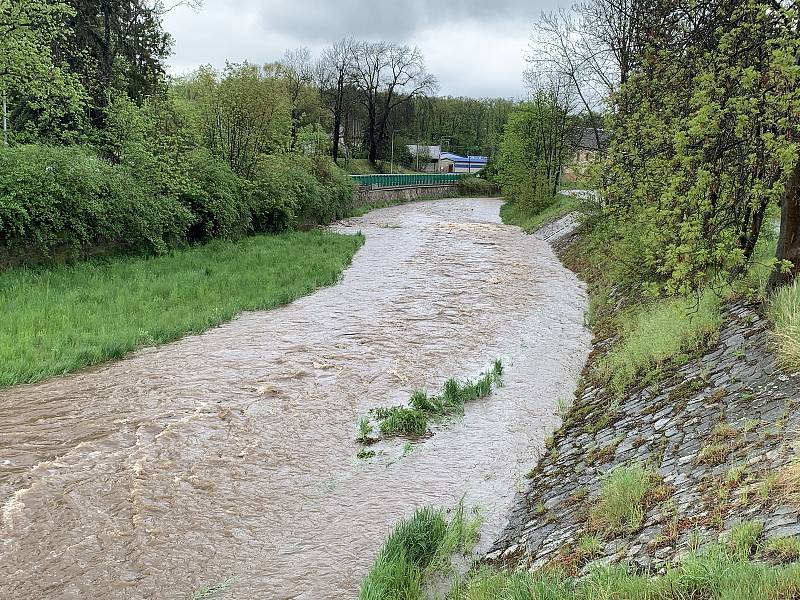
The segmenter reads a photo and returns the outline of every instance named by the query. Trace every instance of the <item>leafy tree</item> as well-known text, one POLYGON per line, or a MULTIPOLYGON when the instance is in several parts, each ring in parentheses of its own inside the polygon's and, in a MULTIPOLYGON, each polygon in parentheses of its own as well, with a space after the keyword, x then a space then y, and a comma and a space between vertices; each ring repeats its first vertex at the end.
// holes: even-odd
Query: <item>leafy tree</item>
POLYGON ((605 191, 612 212, 620 222, 630 256, 629 269, 653 293, 686 293, 706 285, 717 272, 739 273, 751 257, 769 206, 783 202, 782 239, 790 243, 779 245, 779 259, 791 259, 796 273, 800 256, 800 236, 788 230, 799 223, 791 218, 797 198, 798 120, 800 113, 800 47, 797 8, 761 0, 734 2, 716 0, 700 3, 688 2, 662 3, 656 20, 662 24, 621 89, 619 101, 630 109, 619 116, 609 158, 608 184, 605 191))
POLYGON ((206 146, 218 157, 228 163, 237 174, 250 178, 260 157, 265 154, 280 153, 289 150, 292 134, 291 101, 282 82, 262 68, 248 63, 228 65, 221 74, 210 67, 203 67, 187 78, 179 82, 175 89, 178 96, 187 102, 197 121, 206 146))
POLYGON ((161 2, 150 0, 64 0, 70 8, 66 21, 68 35, 61 41, 54 40, 52 46, 56 60, 68 64, 71 72, 77 76, 90 96, 93 108, 92 121, 96 126, 103 127, 105 115, 104 109, 113 97, 123 92, 137 103, 164 90, 164 61, 170 54, 173 38, 163 29, 162 16, 165 9, 161 2))
POLYGON ((560 175, 568 150, 567 138, 569 119, 563 96, 567 83, 557 79, 548 87, 541 87, 530 102, 523 104, 511 113, 500 143, 500 147, 496 160, 497 174, 493 177, 501 186, 504 195, 527 211, 538 212, 552 202, 555 195, 560 175))
POLYGON ((69 33, 62 23, 74 13, 66 3, 41 0, 0 0, 0 93, 8 98, 12 140, 23 142, 40 140, 54 142, 68 142, 77 141, 83 128, 83 109, 86 99, 84 91, 77 78, 55 59, 49 49, 52 42, 62 40, 69 33))

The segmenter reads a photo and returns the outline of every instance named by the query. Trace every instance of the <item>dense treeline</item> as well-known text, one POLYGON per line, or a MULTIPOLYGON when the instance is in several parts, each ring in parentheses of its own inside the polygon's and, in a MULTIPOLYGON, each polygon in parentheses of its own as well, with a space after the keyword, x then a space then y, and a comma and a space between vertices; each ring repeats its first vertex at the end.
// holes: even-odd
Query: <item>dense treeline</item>
MULTIPOLYGON (((613 134, 609 150, 597 165, 600 199, 596 223, 608 231, 608 251, 615 255, 620 277, 652 295, 688 293, 743 273, 754 256, 757 243, 765 228, 773 228, 777 211, 781 210, 780 235, 771 286, 786 282, 800 271, 800 19, 797 3, 790 0, 703 1, 665 0, 590 0, 570 10, 544 16, 534 31, 529 76, 539 99, 543 85, 563 113, 581 118, 586 127, 598 133, 604 126, 613 134)), ((529 107, 512 117, 501 148, 499 172, 530 154, 527 172, 532 175, 515 198, 549 186, 547 170, 539 166, 548 154, 543 128, 529 107)), ((560 119, 556 110, 547 122, 560 119)))

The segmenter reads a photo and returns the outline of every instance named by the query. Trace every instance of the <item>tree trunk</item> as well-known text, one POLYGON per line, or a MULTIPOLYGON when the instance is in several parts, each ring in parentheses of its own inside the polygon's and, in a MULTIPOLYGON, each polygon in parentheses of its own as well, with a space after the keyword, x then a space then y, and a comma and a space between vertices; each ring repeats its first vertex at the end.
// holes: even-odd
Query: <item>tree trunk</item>
POLYGON ((334 128, 332 144, 332 157, 334 162, 338 164, 338 158, 340 141, 341 121, 342 121, 341 110, 337 110, 334 119, 334 128))
POLYGON ((781 223, 776 256, 778 260, 791 262, 792 266, 789 270, 782 270, 779 264, 772 273, 766 289, 770 291, 793 280, 800 271, 800 159, 799 159, 787 184, 781 204, 781 223))

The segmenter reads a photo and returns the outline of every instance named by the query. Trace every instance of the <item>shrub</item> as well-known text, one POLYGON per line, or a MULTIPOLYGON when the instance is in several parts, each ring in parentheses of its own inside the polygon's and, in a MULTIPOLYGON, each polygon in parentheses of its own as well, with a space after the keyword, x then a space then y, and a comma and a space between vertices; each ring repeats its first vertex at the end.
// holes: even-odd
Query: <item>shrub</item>
POLYGON ((164 252, 172 242, 183 237, 192 218, 191 213, 174 199, 158 197, 149 185, 134 178, 126 167, 109 165, 85 149, 74 147, 53 147, 32 145, 0 150, 0 246, 8 250, 6 262, 48 262, 57 254, 63 254, 69 259, 82 257, 98 247, 134 249, 157 253, 164 252))
POLYGON ((287 154, 267 157, 261 160, 255 177, 252 195, 253 226, 256 231, 280 231, 294 227, 328 223, 345 215, 351 204, 355 185, 351 178, 326 157, 311 158, 299 155, 287 154))
POLYGON ((228 165, 214 158, 206 151, 197 151, 190 155, 186 170, 187 184, 179 196, 179 201, 195 215, 195 220, 188 232, 189 241, 207 241, 213 238, 236 238, 246 234, 251 225, 251 210, 246 182, 233 172, 228 165))
POLYGON ((476 177, 462 177, 458 183, 458 188, 460 195, 470 197, 479 197, 496 196, 500 194, 500 188, 498 184, 490 182, 484 179, 476 177))

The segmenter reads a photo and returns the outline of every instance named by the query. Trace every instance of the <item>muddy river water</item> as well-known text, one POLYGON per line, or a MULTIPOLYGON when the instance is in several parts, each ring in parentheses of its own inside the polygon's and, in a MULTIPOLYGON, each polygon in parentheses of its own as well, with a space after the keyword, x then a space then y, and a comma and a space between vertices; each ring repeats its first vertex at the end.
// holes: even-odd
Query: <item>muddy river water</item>
POLYGON ((452 506, 464 495, 468 506, 480 505, 487 516, 481 542, 487 547, 502 525, 514 496, 557 420, 557 401, 571 397, 591 341, 582 321, 587 298, 581 282, 561 265, 546 242, 499 223, 497 199, 452 199, 386 208, 334 226, 344 232, 364 231, 368 240, 338 284, 275 311, 248 313, 223 327, 71 376, 0 392, 0 599, 90 599, 191 598, 207 587, 228 583, 215 597, 241 599, 355 599, 360 582, 393 524, 422 505, 452 506), (370 461, 356 460, 356 423, 372 407, 405 403, 415 388, 438 390, 446 378, 475 376, 500 357, 506 366, 505 386, 489 397, 468 405, 464 419, 434 428, 434 436, 407 449, 402 440, 380 446, 382 454, 370 461))

